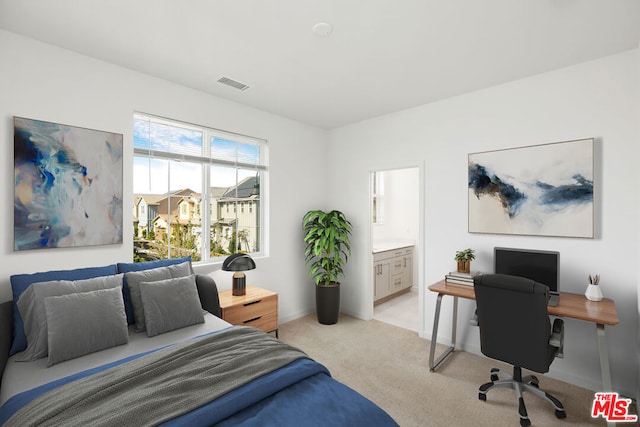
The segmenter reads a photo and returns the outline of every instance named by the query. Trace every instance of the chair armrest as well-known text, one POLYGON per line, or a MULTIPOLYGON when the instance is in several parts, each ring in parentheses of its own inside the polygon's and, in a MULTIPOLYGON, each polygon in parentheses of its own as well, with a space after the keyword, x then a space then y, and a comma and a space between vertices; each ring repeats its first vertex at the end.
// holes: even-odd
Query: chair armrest
POLYGON ((552 333, 549 342, 550 345, 557 348, 555 356, 559 358, 563 358, 564 356, 563 352, 564 340, 564 320, 556 318, 553 323, 552 333))
POLYGON ((214 315, 221 318, 221 311, 218 293, 217 286, 213 278, 207 275, 196 274, 196 284, 202 308, 214 315))
POLYGON ((0 304, 0 384, 1 382, 3 372, 6 365, 13 339, 13 302, 11 301, 0 304))

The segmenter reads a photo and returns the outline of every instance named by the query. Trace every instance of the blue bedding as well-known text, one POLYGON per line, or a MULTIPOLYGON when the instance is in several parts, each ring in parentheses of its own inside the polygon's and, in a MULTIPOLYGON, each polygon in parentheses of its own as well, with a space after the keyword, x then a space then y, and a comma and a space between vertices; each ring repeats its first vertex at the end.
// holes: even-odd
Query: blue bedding
MULTIPOLYGON (((332 378, 326 368, 318 363, 309 359, 299 359, 226 394, 215 400, 195 410, 166 422, 162 426, 266 426, 393 426, 397 425, 389 415, 363 396, 332 378)), ((52 382, 17 395, 8 400, 0 409, 0 424, 4 424, 20 407, 36 397, 59 386, 144 355, 140 354, 52 382)))

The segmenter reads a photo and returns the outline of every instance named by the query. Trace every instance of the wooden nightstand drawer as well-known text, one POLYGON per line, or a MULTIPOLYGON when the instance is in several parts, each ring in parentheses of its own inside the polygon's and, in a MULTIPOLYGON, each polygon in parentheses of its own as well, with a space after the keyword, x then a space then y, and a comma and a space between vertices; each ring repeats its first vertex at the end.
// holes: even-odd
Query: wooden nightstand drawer
POLYGON ((230 323, 235 324, 242 324, 249 320, 267 315, 268 314, 275 313, 277 309, 277 300, 275 294, 274 296, 262 298, 254 301, 247 302, 229 307, 223 309, 223 318, 230 323))
POLYGON ((262 330, 266 332, 270 332, 275 330, 278 328, 277 323, 277 316, 276 312, 272 312, 262 316, 243 321, 242 323, 236 323, 239 325, 249 326, 257 328, 262 330))
POLYGON ((276 337, 278 326, 278 313, 277 294, 273 292, 259 288, 248 286, 245 295, 241 296, 233 296, 231 291, 224 291, 220 293, 221 314, 223 319, 228 322, 235 325, 242 325, 254 327, 262 330, 268 332, 276 331, 276 337))

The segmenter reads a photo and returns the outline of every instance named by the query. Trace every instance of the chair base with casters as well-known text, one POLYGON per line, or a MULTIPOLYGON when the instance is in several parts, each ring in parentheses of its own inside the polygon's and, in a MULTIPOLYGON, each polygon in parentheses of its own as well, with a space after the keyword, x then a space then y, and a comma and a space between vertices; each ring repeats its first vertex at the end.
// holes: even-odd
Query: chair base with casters
POLYGON ((486 394, 492 387, 507 387, 515 390, 519 401, 518 409, 520 417, 520 424, 525 427, 531 425, 526 409, 523 397, 523 392, 527 391, 545 399, 554 406, 556 417, 560 419, 566 418, 566 413, 562 404, 557 398, 539 389, 539 381, 537 377, 533 375, 522 377, 521 367, 514 367, 513 376, 506 372, 496 368, 491 368, 491 381, 480 386, 478 398, 486 402, 486 394), (507 379, 499 380, 499 374, 507 379))

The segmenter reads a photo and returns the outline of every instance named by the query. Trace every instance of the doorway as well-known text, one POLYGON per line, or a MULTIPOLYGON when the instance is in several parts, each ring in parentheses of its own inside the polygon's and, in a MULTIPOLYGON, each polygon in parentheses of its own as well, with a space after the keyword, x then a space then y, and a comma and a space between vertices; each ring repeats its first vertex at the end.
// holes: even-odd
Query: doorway
POLYGON ((371 235, 371 248, 373 272, 371 287, 374 304, 374 319, 418 332, 421 327, 419 301, 420 295, 418 283, 419 276, 420 232, 420 167, 409 167, 400 169, 371 171, 370 217, 371 235))

